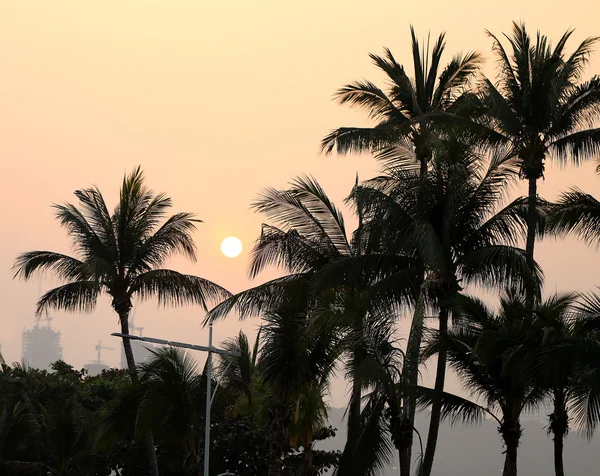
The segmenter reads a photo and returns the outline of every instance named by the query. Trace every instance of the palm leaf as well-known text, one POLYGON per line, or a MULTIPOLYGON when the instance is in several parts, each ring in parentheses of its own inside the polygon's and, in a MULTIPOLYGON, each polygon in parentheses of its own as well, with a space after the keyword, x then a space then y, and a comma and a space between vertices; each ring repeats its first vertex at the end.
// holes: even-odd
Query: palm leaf
POLYGON ((130 293, 138 293, 143 300, 156 297, 160 305, 172 305, 179 306, 187 304, 197 304, 206 310, 210 302, 219 302, 232 296, 229 292, 220 286, 206 279, 194 276, 181 274, 175 271, 164 269, 156 269, 142 273, 135 277, 131 285, 130 293))

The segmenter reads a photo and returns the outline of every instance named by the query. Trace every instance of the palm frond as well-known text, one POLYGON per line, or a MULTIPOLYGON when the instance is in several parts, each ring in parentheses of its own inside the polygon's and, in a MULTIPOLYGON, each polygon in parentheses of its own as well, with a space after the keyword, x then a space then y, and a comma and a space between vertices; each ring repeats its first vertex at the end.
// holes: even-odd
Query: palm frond
POLYGON ((102 290, 101 285, 96 281, 75 281, 55 288, 48 291, 41 297, 36 306, 36 313, 39 314, 48 309, 64 310, 68 312, 92 312, 95 308, 98 297, 102 290))
POLYGON ((140 245, 135 250, 133 261, 129 269, 130 274, 148 270, 163 265, 166 260, 174 254, 180 253, 192 261, 196 262, 196 247, 194 242, 192 233, 196 230, 196 224, 200 222, 193 214, 182 212, 171 216, 157 231, 141 241, 140 245))
POLYGON ((32 251, 20 254, 15 261, 13 268, 14 273, 13 277, 27 280, 37 274, 41 274, 47 272, 65 280, 74 280, 85 279, 88 274, 85 264, 78 259, 65 255, 48 251, 32 251))
POLYGON ((130 295, 137 294, 144 300, 157 297, 159 305, 172 305, 179 306, 187 304, 197 304, 206 310, 211 302, 219 302, 230 297, 230 293, 220 286, 206 279, 195 276, 181 274, 175 271, 164 269, 155 269, 139 274, 133 279, 129 291, 130 295))
POLYGON ((358 81, 347 85, 338 90, 334 96, 340 103, 358 107, 365 110, 370 118, 375 119, 381 119, 395 113, 399 112, 391 101, 382 90, 370 81, 358 81))
POLYGON ((314 241, 321 240, 324 244, 329 244, 332 250, 342 254, 349 254, 349 244, 345 233, 343 219, 341 213, 330 201, 321 187, 314 179, 307 177, 301 177, 294 181, 291 188, 286 190, 267 189, 253 205, 254 209, 264 214, 275 223, 285 227, 285 231, 293 229, 303 237, 314 241))
POLYGON ((577 165, 589 158, 596 156, 600 151, 600 128, 593 128, 570 133, 554 141, 551 146, 551 150, 561 161, 565 162, 569 160, 577 165))
POLYGON ((597 245, 600 234, 600 202, 591 195, 584 192, 577 188, 573 188, 568 192, 562 194, 557 203, 549 206, 547 232, 561 236, 571 234, 576 235, 589 245, 597 245))
POLYGON ((205 325, 209 322, 224 318, 231 312, 236 312, 239 316, 241 320, 252 316, 257 316, 276 308, 286 299, 286 296, 295 291, 301 293, 302 288, 306 287, 305 276, 302 274, 294 274, 275 279, 236 294, 226 299, 208 312, 203 323, 205 325))
MULTIPOLYGON (((474 424, 480 424, 486 414, 492 416, 499 424, 500 422, 493 412, 478 404, 462 397, 445 392, 442 393, 442 410, 441 419, 449 420, 452 425, 459 423, 474 424)), ((413 389, 417 395, 417 405, 423 409, 429 407, 434 399, 434 389, 418 386, 413 389)))
POLYGON ((331 154, 334 150, 341 155, 356 153, 356 154, 367 153, 386 147, 394 143, 394 139, 393 128, 388 124, 384 122, 373 127, 341 127, 332 131, 324 137, 321 143, 321 148, 324 153, 331 154))

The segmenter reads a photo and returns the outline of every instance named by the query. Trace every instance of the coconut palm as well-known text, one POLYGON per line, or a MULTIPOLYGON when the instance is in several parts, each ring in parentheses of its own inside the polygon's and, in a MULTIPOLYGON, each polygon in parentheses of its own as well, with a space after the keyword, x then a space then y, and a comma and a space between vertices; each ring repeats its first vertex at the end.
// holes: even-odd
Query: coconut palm
POLYGON ((347 439, 336 473, 340 476, 375 475, 391 460, 393 447, 388 436, 391 432, 394 443, 407 438, 398 438, 398 433, 403 429, 395 425, 402 412, 402 396, 399 385, 402 375, 402 352, 395 344, 394 334, 397 316, 395 312, 378 313, 370 306, 371 300, 367 290, 360 292, 335 286, 319 295, 313 325, 320 333, 323 328, 332 329, 339 339, 345 376, 352 386, 346 415, 348 427, 347 439))
MULTIPOLYGON (((465 284, 474 283, 498 289, 510 284, 521 285, 542 278, 539 269, 535 270, 536 276, 531 276, 526 263, 524 251, 516 247, 524 214, 524 202, 519 199, 501 209, 506 183, 515 171, 515 161, 499 152, 489 159, 487 168, 484 159, 459 137, 449 137, 441 141, 425 181, 415 172, 396 167, 388 168, 383 175, 373 180, 360 190, 363 202, 369 207, 365 212, 365 233, 382 247, 398 254, 416 253, 425 267, 427 278, 424 284, 428 300, 440 310, 438 316, 440 332, 446 333, 452 302, 465 284)), ((435 397, 432 403, 431 421, 423 465, 423 474, 429 476, 433 463, 441 412, 446 366, 446 348, 441 344, 436 373, 435 397)))
POLYGON ((592 330, 599 330, 595 322, 598 316, 597 299, 592 295, 582 297, 580 303, 576 305, 577 294, 553 295, 535 307, 535 316, 543 330, 543 338, 540 351, 533 358, 533 369, 536 376, 537 385, 547 390, 553 410, 549 416, 548 432, 553 434, 555 475, 564 475, 563 451, 564 439, 569 431, 574 414, 577 426, 586 427, 590 435, 598 419, 597 412, 594 408, 594 400, 599 397, 594 395, 594 387, 584 385, 590 374, 590 363, 581 352, 582 346, 592 330))
POLYGON ((369 298, 368 303, 382 307, 410 300, 414 292, 415 273, 403 274, 411 261, 402 256, 386 255, 382 253, 367 259, 363 255, 369 251, 360 246, 362 241, 359 231, 351 240, 347 235, 342 214, 332 203, 318 183, 312 179, 306 177, 295 180, 288 190, 267 190, 255 205, 256 209, 265 213, 277 226, 263 224, 263 232, 254 249, 250 272, 252 278, 269 265, 276 265, 289 274, 235 295, 209 312, 207 319, 218 318, 235 309, 243 318, 251 314, 267 313, 278 308, 284 297, 290 295, 306 296, 312 303, 306 303, 307 309, 312 308, 313 319, 321 314, 319 328, 326 333, 334 332, 343 340, 342 348, 346 349, 344 362, 347 374, 352 383, 348 417, 349 438, 342 459, 346 460, 360 427, 360 404, 363 390, 367 384, 360 381, 356 370, 363 358, 360 345, 349 347, 346 343, 360 344, 364 320, 368 318, 365 298, 353 299, 353 292, 337 291, 330 293, 335 298, 328 304, 327 311, 331 311, 331 304, 338 311, 340 305, 345 306, 344 321, 325 319, 325 300, 319 300, 317 296, 333 287, 344 286, 344 282, 339 280, 347 271, 352 277, 360 276, 360 284, 353 283, 354 288, 364 288, 377 281, 381 273, 373 266, 367 266, 372 260, 382 264, 388 272, 386 286, 380 286, 369 298), (349 299, 337 299, 343 296, 349 299))
POLYGON ((384 158, 400 158, 416 160, 423 176, 427 170, 428 164, 432 157, 436 139, 434 128, 428 115, 435 112, 454 112, 460 104, 459 98, 469 86, 479 69, 483 57, 476 52, 455 56, 442 70, 441 63, 445 47, 445 33, 440 34, 430 52, 428 37, 426 50, 421 46, 411 25, 412 50, 414 69, 414 78, 410 78, 401 64, 397 62, 391 51, 386 48, 383 56, 369 54, 376 67, 384 73, 389 82, 385 91, 369 81, 359 81, 346 85, 336 92, 335 97, 340 103, 363 109, 376 124, 371 127, 341 127, 333 131, 322 140, 322 149, 329 154, 335 149, 338 153, 359 152, 372 152, 384 158))
MULTIPOLYGON (((53 308, 73 312, 90 312, 94 310, 99 296, 105 294, 112 298, 112 307, 118 315, 122 334, 129 334, 129 314, 132 307, 132 298, 136 295, 142 299, 157 298, 161 305, 198 304, 206 309, 209 303, 230 296, 225 289, 205 279, 161 267, 174 254, 181 254, 195 262, 195 247, 192 235, 198 221, 191 213, 178 213, 165 220, 168 209, 172 206, 171 199, 163 194, 155 194, 145 186, 142 170, 138 167, 123 180, 118 204, 111 215, 99 189, 95 187, 75 191, 79 206, 69 203, 54 206, 57 218, 72 239, 77 258, 50 251, 33 251, 20 254, 14 265, 15 277, 27 280, 39 274, 53 274, 66 283, 44 293, 37 304, 37 313, 53 308)), ((137 382, 137 371, 130 340, 123 337, 123 345, 132 381, 137 382)), ((151 471, 154 476, 158 475, 154 446, 151 436, 145 437, 151 471)))
MULTIPOLYGON (((517 453, 522 431, 519 418, 523 411, 536 408, 544 399, 544 389, 536 385, 531 373, 525 371, 529 357, 540 348, 543 337, 543 329, 527 309, 525 298, 512 292, 501 298, 501 307, 497 316, 480 301, 464 297, 454 302, 456 322, 452 329, 434 335, 423 355, 429 356, 439 352, 441 346, 446 344, 449 365, 457 372, 470 396, 483 402, 483 407, 499 423, 499 431, 506 447, 503 476, 517 476, 517 453)), ((447 416, 453 416, 450 405, 444 409, 447 416)), ((459 413, 463 410, 462 403, 456 407, 459 413)))
MULTIPOLYGON (((455 56, 442 70, 442 59, 445 48, 445 33, 440 34, 430 52, 428 36, 426 51, 419 43, 414 30, 411 25, 412 52, 414 69, 414 78, 409 77, 405 69, 395 58, 387 47, 383 56, 373 54, 369 55, 375 66, 385 74, 388 84, 383 90, 370 81, 359 81, 346 85, 336 92, 335 97, 340 103, 363 109, 375 123, 372 127, 341 127, 333 131, 322 140, 322 149, 329 154, 335 149, 342 154, 350 152, 371 152, 385 163, 392 162, 405 168, 419 167, 421 177, 426 174, 435 149, 442 118, 444 127, 461 124, 469 124, 468 118, 464 121, 459 119, 465 112, 463 106, 470 103, 462 100, 477 75, 483 57, 477 51, 455 56)), ((409 340, 404 378, 407 383, 417 384, 419 353, 422 331, 422 307, 415 307, 409 340)), ((412 440, 412 432, 400 460, 401 474, 410 475, 412 440)), ((404 422, 414 421, 416 407, 414 398, 406 396, 404 404, 404 422)), ((413 300, 420 302, 421 298, 417 297, 413 300)))
POLYGON ((232 394, 237 399, 236 406, 242 408, 244 412, 252 415, 255 410, 255 387, 259 385, 258 364, 259 351, 261 339, 261 333, 259 329, 253 348, 251 348, 247 337, 243 331, 239 332, 238 336, 228 339, 222 344, 222 348, 238 356, 221 354, 220 356, 216 373, 218 377, 219 384, 226 388, 228 393, 232 394))
MULTIPOLYGON (((510 145, 513 154, 518 158, 520 176, 528 182, 528 203, 526 253, 529 265, 533 270, 535 238, 538 231, 538 208, 537 181, 543 177, 546 159, 554 159, 562 163, 578 164, 584 160, 594 157, 600 150, 600 129, 595 121, 600 111, 600 78, 596 76, 587 81, 581 81, 582 76, 593 46, 599 38, 586 38, 569 56, 564 49, 574 30, 566 31, 553 48, 547 36, 538 32, 536 39, 530 37, 524 24, 514 23, 511 36, 506 35, 511 51, 506 50, 499 38, 488 32, 493 40, 493 47, 497 57, 500 77, 497 85, 486 79, 484 85, 485 97, 481 103, 481 115, 492 127, 496 135, 495 140, 501 140, 510 145)), ((533 301, 533 290, 529 289, 528 294, 530 305, 533 301)))
POLYGON ((311 455, 313 435, 316 430, 321 427, 326 417, 326 407, 322 402, 323 393, 326 389, 337 359, 337 345, 335 337, 330 333, 309 330, 310 316, 307 297, 295 293, 287 296, 285 302, 276 309, 265 313, 259 365, 260 377, 270 391, 268 402, 268 424, 270 429, 269 476, 281 475, 282 468, 282 456, 287 453, 295 439, 302 444, 306 458, 303 467, 308 475, 311 470, 311 455), (298 433, 294 435, 294 420, 298 433))

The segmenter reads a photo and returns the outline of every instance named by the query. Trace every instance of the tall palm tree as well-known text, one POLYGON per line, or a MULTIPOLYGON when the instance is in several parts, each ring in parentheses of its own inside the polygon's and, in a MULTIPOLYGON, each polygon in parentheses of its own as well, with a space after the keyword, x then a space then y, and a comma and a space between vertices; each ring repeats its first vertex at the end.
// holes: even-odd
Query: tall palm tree
MULTIPOLYGON (((139 167, 123 178, 118 205, 111 215, 99 188, 93 187, 75 191, 79 206, 68 203, 54 206, 57 218, 71 238, 78 258, 49 251, 33 251, 20 254, 14 263, 15 278, 29 279, 38 274, 46 273, 55 275, 65 283, 45 293, 37 303, 37 313, 51 308, 74 312, 92 312, 100 295, 105 294, 112 298, 112 307, 118 315, 122 334, 129 334, 129 314, 132 307, 132 297, 136 295, 143 299, 157 297, 161 305, 198 304, 206 309, 209 302, 229 297, 229 293, 221 287, 205 279, 161 267, 172 255, 180 253, 195 262, 195 246, 192 235, 198 221, 191 213, 178 213, 165 220, 168 209, 172 206, 171 199, 163 194, 156 194, 146 187, 142 171, 139 167)), ((138 377, 130 340, 123 337, 123 345, 132 380, 137 383, 138 377)), ((151 472, 157 476, 158 470, 152 437, 149 433, 145 438, 151 472)))
POLYGON ((547 391, 552 404, 552 411, 549 417, 549 432, 553 434, 555 475, 564 476, 563 448, 564 439, 570 428, 573 414, 579 426, 585 426, 590 434, 598 420, 598 414, 594 407, 594 389, 584 384, 590 369, 590 363, 581 352, 582 342, 586 340, 592 330, 599 330, 596 321, 598 316, 594 296, 583 296, 580 303, 576 304, 577 294, 553 295, 535 307, 535 315, 543 332, 543 338, 539 352, 533 356, 533 367, 537 384, 547 391))
MULTIPOLYGON (((417 253, 428 276, 424 283, 428 299, 439 309, 438 317, 440 332, 446 332, 453 302, 464 285, 474 283, 499 289, 509 284, 523 285, 541 278, 540 269, 535 269, 536 276, 532 276, 526 263, 524 251, 516 247, 524 212, 523 200, 516 200, 504 208, 500 208, 507 181, 515 171, 515 161, 499 152, 489 159, 489 167, 485 167, 483 158, 461 138, 449 136, 440 142, 425 181, 416 172, 392 167, 362 188, 363 202, 370 205, 365 214, 366 232, 370 238, 380 242, 382 247, 399 254, 417 253)), ((432 468, 439 428, 446 368, 446 348, 441 344, 438 358, 434 398, 432 404, 431 419, 423 465, 423 475, 429 476, 432 468)))
POLYGON ((420 45, 414 30, 411 25, 412 52, 414 68, 414 78, 409 77, 404 68, 386 47, 384 56, 369 54, 376 67, 384 73, 389 82, 386 92, 369 81, 359 81, 348 84, 337 91, 335 97, 340 103, 363 109, 377 123, 371 127, 341 127, 333 131, 322 140, 322 149, 329 154, 335 149, 338 153, 359 152, 370 152, 386 158, 399 157, 416 160, 422 175, 426 173, 428 164, 432 157, 436 139, 435 129, 428 115, 438 112, 452 113, 457 110, 461 102, 460 98, 475 77, 482 61, 482 56, 476 52, 455 56, 442 70, 441 63, 445 47, 445 33, 440 34, 430 51, 428 37, 426 49, 420 45))
MULTIPOLYGON (((439 351, 442 345, 446 344, 449 364, 458 374, 471 396, 483 401, 483 407, 499 423, 499 431, 506 447, 503 476, 517 476, 517 452, 522 432, 520 416, 524 410, 536 408, 544 399, 544 390, 536 385, 531 373, 523 371, 530 355, 540 348, 543 335, 542 329, 531 314, 526 311, 527 307, 524 299, 515 292, 501 298, 501 309, 496 316, 481 301, 464 297, 455 302, 457 323, 450 329, 435 335, 423 355, 430 356, 439 351)), ((453 411, 448 407, 444 409, 447 416, 452 416, 453 411)), ((458 407, 458 412, 464 409, 461 403, 458 407)))
MULTIPOLYGON (((335 97, 340 103, 360 108, 376 123, 370 127, 341 127, 333 131, 322 140, 322 149, 329 154, 335 149, 342 154, 350 152, 370 152, 386 163, 392 162, 405 168, 418 167, 421 177, 425 177, 441 131, 439 120, 444 119, 444 126, 464 124, 458 117, 464 115, 465 94, 476 77, 483 58, 477 51, 455 56, 442 70, 442 60, 445 47, 445 33, 440 34, 431 50, 428 36, 426 49, 420 44, 411 25, 412 58, 414 77, 409 77, 403 65, 399 63, 387 47, 383 56, 369 54, 376 67, 385 74, 388 84, 384 89, 367 80, 350 83, 337 91, 335 97)), ((422 315, 423 309, 420 305, 415 307, 407 349, 406 367, 403 377, 407 383, 416 385, 418 376, 419 349, 421 342, 423 320, 422 315)), ((400 458, 401 473, 410 476, 413 434, 409 433, 406 447, 400 458)), ((414 397, 406 396, 405 400, 403 421, 407 423, 414 422, 416 407, 414 397)), ((421 303, 423 298, 416 297, 413 301, 421 303)))
MULTIPOLYGON (((497 86, 488 79, 484 83, 484 98, 481 104, 481 115, 494 130, 494 140, 500 140, 510 145, 512 152, 519 160, 520 176, 528 182, 528 202, 526 254, 529 265, 533 270, 535 238, 538 231, 538 203, 537 181, 543 177, 546 159, 554 159, 564 164, 568 162, 576 164, 593 157, 600 151, 600 129, 595 121, 600 111, 600 77, 595 76, 587 81, 580 81, 593 47, 599 38, 586 38, 569 56, 564 49, 574 30, 566 30, 553 49, 547 36, 538 32, 535 41, 531 38, 524 24, 514 23, 511 36, 505 35, 510 46, 509 54, 497 36, 487 32, 493 40, 493 47, 497 57, 500 77, 497 86)), ((528 300, 531 308, 534 297, 532 288, 528 292, 528 300)))
POLYGON ((403 408, 401 386, 403 352, 395 345, 396 313, 392 310, 378 311, 372 305, 368 290, 346 289, 335 286, 320 294, 315 312, 314 327, 320 332, 322 328, 331 329, 339 337, 345 376, 352 386, 347 412, 348 435, 346 443, 336 472, 339 476, 376 475, 392 457, 392 441, 400 453, 402 443, 407 439, 399 434, 404 428, 399 424, 403 408))
POLYGON ((325 419, 326 411, 324 404, 314 405, 314 400, 322 403, 323 391, 326 389, 337 359, 336 340, 330 333, 314 332, 309 329, 310 315, 306 305, 308 299, 300 294, 287 295, 285 302, 276 309, 268 312, 263 316, 265 323, 262 329, 263 340, 259 364, 260 377, 268 387, 271 393, 268 406, 268 420, 270 429, 269 476, 280 476, 282 469, 282 456, 286 454, 293 440, 293 421, 300 422, 297 439, 303 443, 306 458, 303 467, 308 475, 311 469, 312 436, 325 419))
MULTIPOLYGON (((287 275, 242 292, 225 301, 209 312, 207 319, 217 319, 234 309, 243 317, 253 314, 263 314, 276 310, 284 298, 290 294, 307 296, 311 302, 305 304, 315 318, 321 313, 320 328, 325 332, 342 333, 344 343, 359 343, 364 339, 362 327, 367 319, 369 310, 365 300, 357 297, 356 290, 366 288, 379 277, 379 270, 370 273, 363 261, 368 251, 360 245, 363 240, 358 231, 351 240, 347 235, 342 214, 329 199, 319 184, 311 178, 305 177, 295 180, 288 190, 267 190, 255 205, 256 209, 266 214, 276 225, 263 225, 263 231, 254 249, 250 272, 252 278, 269 265, 275 265, 283 269, 287 275), (324 302, 317 297, 334 287, 338 287, 337 279, 345 273, 338 270, 345 268, 346 263, 352 276, 360 276, 360 283, 353 283, 354 291, 332 291, 333 300, 328 303, 327 311, 339 310, 339 304, 344 307, 342 314, 345 318, 331 323, 325 316, 334 318, 333 313, 325 314, 324 302), (357 260, 348 261, 352 256, 357 260)), ((360 428, 362 391, 367 387, 367 383, 361 381, 357 370, 364 358, 361 345, 355 345, 351 348, 342 345, 349 352, 344 352, 346 372, 352 383, 348 415, 349 438, 341 460, 346 461, 360 428)), ((414 291, 412 275, 407 278, 402 275, 409 261, 402 256, 380 254, 374 260, 384 262, 389 275, 387 285, 369 297, 369 304, 409 301, 414 291)))

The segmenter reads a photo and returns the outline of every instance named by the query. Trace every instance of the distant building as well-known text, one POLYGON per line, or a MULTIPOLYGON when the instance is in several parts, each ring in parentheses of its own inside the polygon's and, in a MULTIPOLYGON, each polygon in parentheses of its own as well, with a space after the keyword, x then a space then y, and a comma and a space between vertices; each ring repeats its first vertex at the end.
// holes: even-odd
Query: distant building
POLYGON ((62 359, 61 334, 50 327, 51 318, 47 316, 44 320, 48 322, 46 326, 40 326, 38 322, 42 319, 37 319, 36 323, 33 328, 24 331, 22 337, 22 356, 23 362, 33 368, 49 370, 52 363, 62 359))
POLYGON ((101 374, 103 370, 108 370, 109 366, 105 364, 93 362, 94 363, 89 363, 84 366, 84 367, 87 371, 89 376, 93 377, 101 374))
POLYGON ((49 370, 52 363, 62 359, 62 347, 60 344, 60 332, 54 330, 48 327, 36 327, 23 331, 23 344, 22 351, 23 361, 30 367, 49 370))
POLYGON ((102 360, 102 350, 114 350, 114 347, 103 346, 101 341, 99 341, 95 348, 97 352, 97 357, 96 361, 87 364, 83 367, 87 370, 89 376, 93 377, 101 374, 103 370, 109 369, 109 366, 105 364, 102 360))

